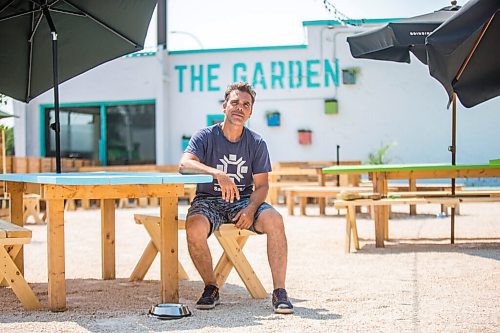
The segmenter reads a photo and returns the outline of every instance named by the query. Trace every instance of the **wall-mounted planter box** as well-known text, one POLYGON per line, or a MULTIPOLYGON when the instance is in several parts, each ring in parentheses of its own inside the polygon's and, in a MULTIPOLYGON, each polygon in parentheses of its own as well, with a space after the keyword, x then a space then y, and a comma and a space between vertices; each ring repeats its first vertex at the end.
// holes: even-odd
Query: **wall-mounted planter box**
POLYGON ((329 100, 325 100, 325 114, 338 114, 338 100, 336 99, 327 99, 329 100))
POLYGON ((266 113, 267 125, 270 127, 276 127, 280 126, 280 112, 276 111, 269 111, 266 113))
POLYGON ((298 136, 299 144, 304 145, 308 145, 312 144, 312 131, 310 130, 305 129, 302 129, 298 130, 298 136))
POLYGON ((183 135, 182 137, 181 144, 181 148, 183 152, 184 152, 188 145, 191 137, 186 135, 183 135))
POLYGON ((360 70, 359 67, 348 67, 350 68, 346 68, 342 69, 342 78, 343 84, 347 85, 351 85, 356 84, 356 79, 358 74, 360 70))

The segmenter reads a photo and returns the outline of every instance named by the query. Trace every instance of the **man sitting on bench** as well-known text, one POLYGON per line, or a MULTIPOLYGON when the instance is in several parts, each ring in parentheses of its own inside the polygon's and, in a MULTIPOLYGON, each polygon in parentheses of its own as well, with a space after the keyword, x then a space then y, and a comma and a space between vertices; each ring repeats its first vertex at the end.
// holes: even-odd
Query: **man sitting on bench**
POLYGON ((269 188, 268 173, 272 169, 266 144, 260 136, 244 126, 246 122, 251 116, 256 93, 248 83, 232 83, 226 91, 223 105, 224 121, 220 124, 216 124, 203 129, 193 135, 179 163, 179 171, 184 174, 195 173, 211 174, 214 179, 213 183, 198 184, 196 195, 187 214, 186 230, 189 253, 196 268, 200 274, 205 284, 204 292, 195 307, 199 309, 213 309, 219 302, 219 292, 213 268, 211 255, 208 245, 207 239, 222 223, 233 223, 238 227, 267 235, 267 252, 272 275, 274 288, 272 302, 275 313, 293 313, 293 307, 288 298, 285 286, 287 259, 287 243, 282 216, 271 206, 264 202, 269 188))

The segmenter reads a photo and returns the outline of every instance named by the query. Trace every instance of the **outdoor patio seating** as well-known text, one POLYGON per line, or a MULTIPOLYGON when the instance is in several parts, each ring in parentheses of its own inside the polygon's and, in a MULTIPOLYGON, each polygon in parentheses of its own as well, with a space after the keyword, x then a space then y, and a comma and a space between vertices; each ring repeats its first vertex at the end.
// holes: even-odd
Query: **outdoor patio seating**
MULTIPOLYGON (((221 289, 234 266, 250 294, 254 298, 267 298, 267 293, 244 254, 242 250, 249 237, 257 234, 248 230, 242 230, 237 228, 231 224, 223 224, 220 229, 214 232, 214 235, 224 250, 215 268, 216 282, 221 289)), ((158 252, 160 237, 160 219, 159 215, 134 214, 134 217, 137 224, 142 224, 146 229, 151 238, 139 261, 136 265, 129 279, 131 281, 137 281, 142 280, 153 262, 158 252)), ((188 279, 187 274, 179 261, 179 278, 188 279)), ((178 218, 179 226, 179 230, 185 229, 185 217, 181 216, 178 218)))

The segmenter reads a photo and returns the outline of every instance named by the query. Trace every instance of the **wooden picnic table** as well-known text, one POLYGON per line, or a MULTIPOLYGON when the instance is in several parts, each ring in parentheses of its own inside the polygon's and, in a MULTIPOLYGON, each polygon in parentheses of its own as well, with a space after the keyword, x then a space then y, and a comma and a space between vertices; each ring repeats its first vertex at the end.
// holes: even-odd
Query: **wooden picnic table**
MULTIPOLYGON (((322 169, 324 173, 341 174, 367 174, 371 175, 373 186, 373 192, 386 196, 388 192, 388 180, 393 179, 406 179, 410 180, 410 190, 412 191, 418 179, 473 178, 477 178, 500 177, 500 164, 462 165, 438 164, 401 164, 399 165, 369 165, 333 166, 322 169)), ((386 235, 385 229, 388 222, 389 214, 388 206, 375 206, 375 221, 376 247, 384 247, 384 239, 386 235)), ((452 225, 451 237, 451 241, 454 242, 454 231, 452 225)))
MULTIPOLYGON (((65 311, 66 305, 64 227, 64 199, 101 199, 101 206, 102 279, 115 279, 115 199, 126 198, 160 198, 161 238, 160 258, 161 281, 161 303, 177 303, 179 299, 178 284, 178 224, 176 218, 178 211, 178 197, 184 193, 183 183, 201 183, 213 181, 210 175, 184 175, 169 173, 118 172, 84 172, 80 173, 0 174, 0 179, 6 182, 6 191, 10 193, 11 201, 10 205, 11 223, 23 226, 23 193, 38 193, 47 203, 48 224, 47 229, 48 277, 48 302, 50 311, 65 311)), ((22 251, 16 258, 16 264, 22 272, 23 264, 22 251)))

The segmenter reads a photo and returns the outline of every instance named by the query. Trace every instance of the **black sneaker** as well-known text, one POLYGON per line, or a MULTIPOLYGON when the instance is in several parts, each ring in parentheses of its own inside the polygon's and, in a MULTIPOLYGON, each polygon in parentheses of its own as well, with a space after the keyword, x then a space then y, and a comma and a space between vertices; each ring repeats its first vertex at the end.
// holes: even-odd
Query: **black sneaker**
POLYGON ((204 291, 201 297, 198 301, 195 306, 196 309, 205 309, 203 310, 213 309, 218 303, 219 305, 219 288, 213 285, 209 285, 205 286, 204 291))
POLYGON ((274 309, 274 313, 281 314, 290 314, 294 312, 293 306, 288 298, 286 290, 282 288, 278 288, 273 291, 272 304, 274 309))

